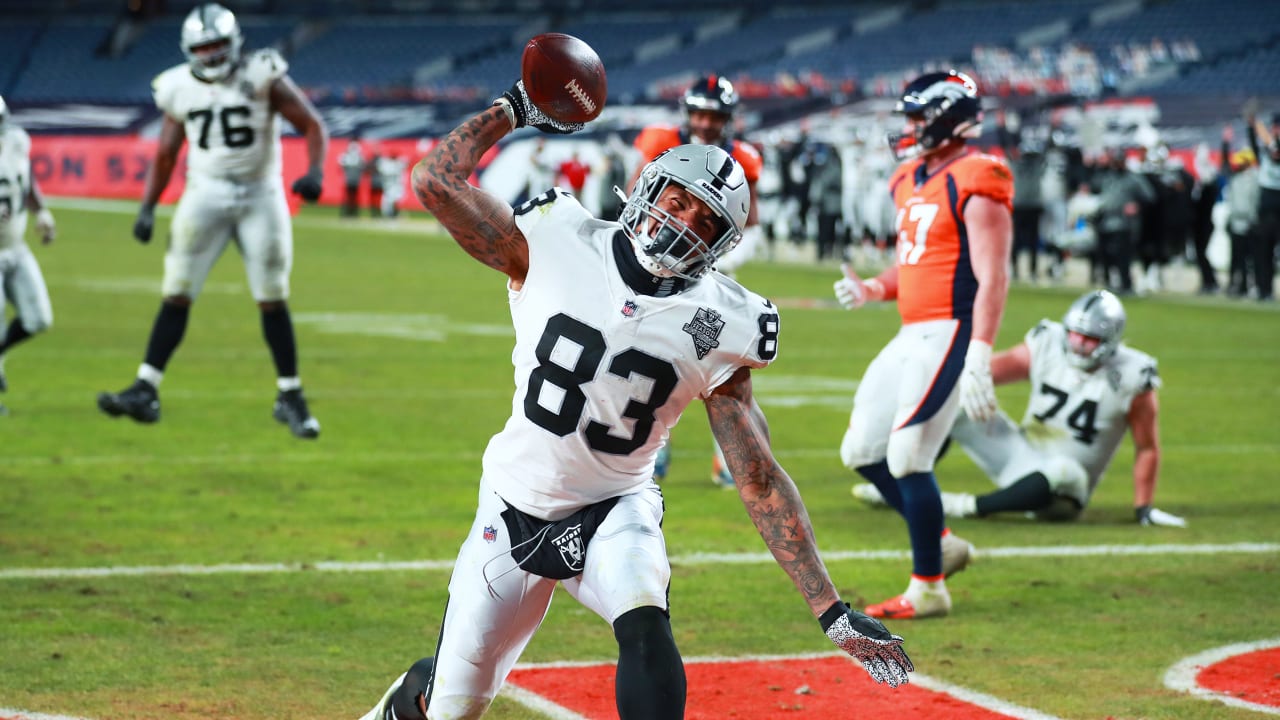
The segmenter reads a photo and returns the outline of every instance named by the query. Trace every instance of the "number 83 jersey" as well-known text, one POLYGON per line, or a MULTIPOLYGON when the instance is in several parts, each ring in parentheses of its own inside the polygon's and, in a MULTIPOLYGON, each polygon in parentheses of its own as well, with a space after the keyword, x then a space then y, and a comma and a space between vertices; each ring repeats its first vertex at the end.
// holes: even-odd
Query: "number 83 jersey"
POLYGON ((219 82, 206 82, 195 77, 186 63, 168 69, 153 80, 152 87, 156 105, 165 114, 184 125, 188 148, 188 179, 205 178, 247 182, 281 175, 278 115, 270 107, 270 92, 272 84, 287 73, 288 63, 273 49, 262 49, 246 55, 233 72, 219 82))
POLYGON ((516 209, 516 221, 529 245, 529 270, 522 288, 509 294, 516 339, 512 357, 516 389, 510 419, 489 444, 484 457, 485 478, 499 495, 521 511, 546 519, 559 519, 586 505, 638 490, 651 481, 657 451, 692 400, 707 396, 741 367, 763 368, 777 355, 779 326, 777 308, 719 272, 711 272, 681 292, 663 297, 638 293, 624 281, 618 262, 635 261, 631 246, 616 223, 595 219, 572 197, 557 188, 516 209))

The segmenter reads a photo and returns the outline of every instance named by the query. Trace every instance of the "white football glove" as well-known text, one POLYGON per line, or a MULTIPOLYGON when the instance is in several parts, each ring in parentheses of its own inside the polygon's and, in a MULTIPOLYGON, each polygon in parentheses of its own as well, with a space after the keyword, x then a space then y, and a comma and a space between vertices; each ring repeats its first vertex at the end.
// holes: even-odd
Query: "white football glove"
POLYGON ((881 622, 862 613, 851 609, 846 603, 837 602, 819 618, 822 628, 832 642, 860 662, 874 681, 895 687, 910 682, 909 672, 914 671, 914 666, 902 645, 903 638, 889 632, 881 622))
POLYGON ((1153 526, 1187 528, 1187 521, 1183 518, 1147 505, 1135 508, 1135 517, 1141 526, 1153 526))
POLYGON ((47 244, 53 241, 56 235, 56 227, 54 219, 50 210, 46 207, 39 210, 36 216, 35 224, 38 233, 41 237, 43 243, 47 244))
POLYGON ((960 379, 960 401, 962 409, 972 419, 979 422, 985 422, 995 415, 998 408, 990 367, 992 349, 990 344, 979 340, 970 340, 964 366, 960 379))
POLYGON ((853 310, 862 306, 868 299, 868 294, 864 282, 857 274, 849 264, 841 264, 841 269, 844 276, 838 280, 834 282, 833 286, 836 298, 843 307, 849 310, 853 310))

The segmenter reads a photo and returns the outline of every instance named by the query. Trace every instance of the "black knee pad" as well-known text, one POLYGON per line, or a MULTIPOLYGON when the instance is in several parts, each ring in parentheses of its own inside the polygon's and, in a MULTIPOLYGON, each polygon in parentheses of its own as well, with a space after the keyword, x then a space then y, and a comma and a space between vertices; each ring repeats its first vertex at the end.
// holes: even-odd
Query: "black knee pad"
POLYGON ((416 662, 408 671, 400 686, 393 695, 391 704, 397 720, 426 720, 426 709, 431 693, 434 671, 434 657, 426 657, 416 662))
POLYGON ((684 712, 687 687, 683 664, 673 638, 667 612, 653 605, 629 611, 614 622, 614 629, 619 649, 619 658, 615 684, 617 708, 621 720, 667 720, 684 717, 684 712))

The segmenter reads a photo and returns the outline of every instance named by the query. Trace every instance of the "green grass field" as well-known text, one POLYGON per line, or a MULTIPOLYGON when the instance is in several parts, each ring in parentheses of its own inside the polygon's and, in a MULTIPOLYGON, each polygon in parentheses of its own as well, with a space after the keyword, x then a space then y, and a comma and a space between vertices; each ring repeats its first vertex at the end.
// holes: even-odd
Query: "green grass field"
MULTIPOLYGON (((54 300, 55 328, 11 353, 0 426, 0 707, 89 718, 357 718, 409 662, 433 650, 451 560, 473 514, 481 451, 510 411, 510 332, 503 280, 417 219, 390 226, 338 222, 335 209, 308 209, 296 222, 292 300, 305 386, 324 435, 313 444, 296 440, 270 418, 275 376, 235 251, 216 266, 162 387, 163 419, 152 427, 106 418, 95 408, 94 395, 132 382, 157 306, 164 243, 142 246, 130 239, 131 207, 108 211, 60 208, 58 242, 36 250, 54 300), (418 569, 335 572, 318 563, 441 561, 418 569), (150 574, 36 574, 35 569, 170 567, 150 574), (209 566, 276 563, 295 568, 288 572, 198 571, 209 566)), ((1187 296, 1129 300, 1129 341, 1160 360, 1162 468, 1157 505, 1189 519, 1188 529, 1138 528, 1132 521, 1131 448, 1126 442, 1082 523, 1044 526, 1014 519, 953 521, 952 527, 987 554, 950 584, 956 608, 945 620, 895 623, 921 673, 1060 718, 1256 718, 1256 714, 1165 689, 1161 677, 1178 659, 1224 645, 1280 635, 1280 437, 1280 314, 1274 308, 1187 296), (1262 552, 1176 552, 1170 547, 1270 543, 1262 552), (1040 556, 1008 549, 1100 548, 1117 553, 1040 556)), ((740 271, 743 282, 784 306, 780 358, 755 380, 779 456, 804 494, 830 570, 847 600, 873 603, 903 590, 910 569, 905 553, 869 559, 857 551, 907 550, 905 527, 896 515, 856 505, 837 453, 857 377, 898 326, 891 306, 846 313, 827 302, 836 268, 755 263, 740 271)), ((737 497, 709 483, 709 432, 697 405, 675 432, 673 470, 665 483, 667 540, 675 563, 672 598, 675 634, 685 656, 812 653, 833 650, 784 574, 771 563, 692 562, 694 553, 763 553, 737 497)), ((610 660, 615 649, 604 623, 561 594, 523 660, 610 660)), ((1059 318, 1078 290, 1014 288, 997 346, 1011 345, 1041 317, 1059 318)), ((980 491, 988 481, 957 451, 937 467, 943 488, 980 491)), ((490 717, 525 720, 541 716, 501 697, 490 717)), ((1027 389, 1000 389, 1003 406, 1020 417, 1027 389)))

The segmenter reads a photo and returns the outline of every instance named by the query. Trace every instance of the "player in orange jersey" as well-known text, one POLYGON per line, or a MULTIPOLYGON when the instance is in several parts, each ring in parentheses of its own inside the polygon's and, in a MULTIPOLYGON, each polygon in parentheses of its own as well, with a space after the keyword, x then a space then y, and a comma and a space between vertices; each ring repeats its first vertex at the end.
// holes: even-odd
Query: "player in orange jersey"
MULTIPOLYGON (((728 79, 714 74, 697 79, 684 94, 682 102, 686 120, 683 126, 655 125, 644 128, 633 143, 642 158, 628 182, 628 189, 634 188, 642 168, 663 152, 678 145, 690 143, 718 146, 730 154, 743 167, 750 193, 750 210, 741 240, 734 252, 718 260, 716 269, 732 276, 735 269, 755 255, 763 239, 763 231, 759 224, 757 186, 763 163, 760 153, 751 144, 732 138, 733 115, 738 103, 737 93, 728 79)), ((720 449, 713 441, 712 481, 728 490, 736 487, 720 449)), ((661 480, 665 477, 670 461, 670 447, 665 445, 661 450, 655 472, 656 479, 661 480)))
POLYGON ((944 578, 968 565, 974 548, 948 532, 933 466, 960 409, 979 421, 991 417, 997 409, 990 368, 991 346, 999 326, 1007 294, 1011 241, 1013 180, 1003 161, 968 149, 965 140, 980 133, 982 112, 975 82, 961 72, 930 72, 908 84, 895 110, 905 116, 904 132, 889 139, 901 164, 889 180, 896 207, 896 263, 873 279, 862 280, 846 266, 844 277, 835 283, 837 298, 850 310, 870 300, 896 300, 903 326, 869 366, 858 386, 849 423, 840 451, 843 463, 869 481, 907 521, 913 554, 913 574, 904 594, 865 609, 868 616, 906 619, 947 615, 952 604, 944 578))

